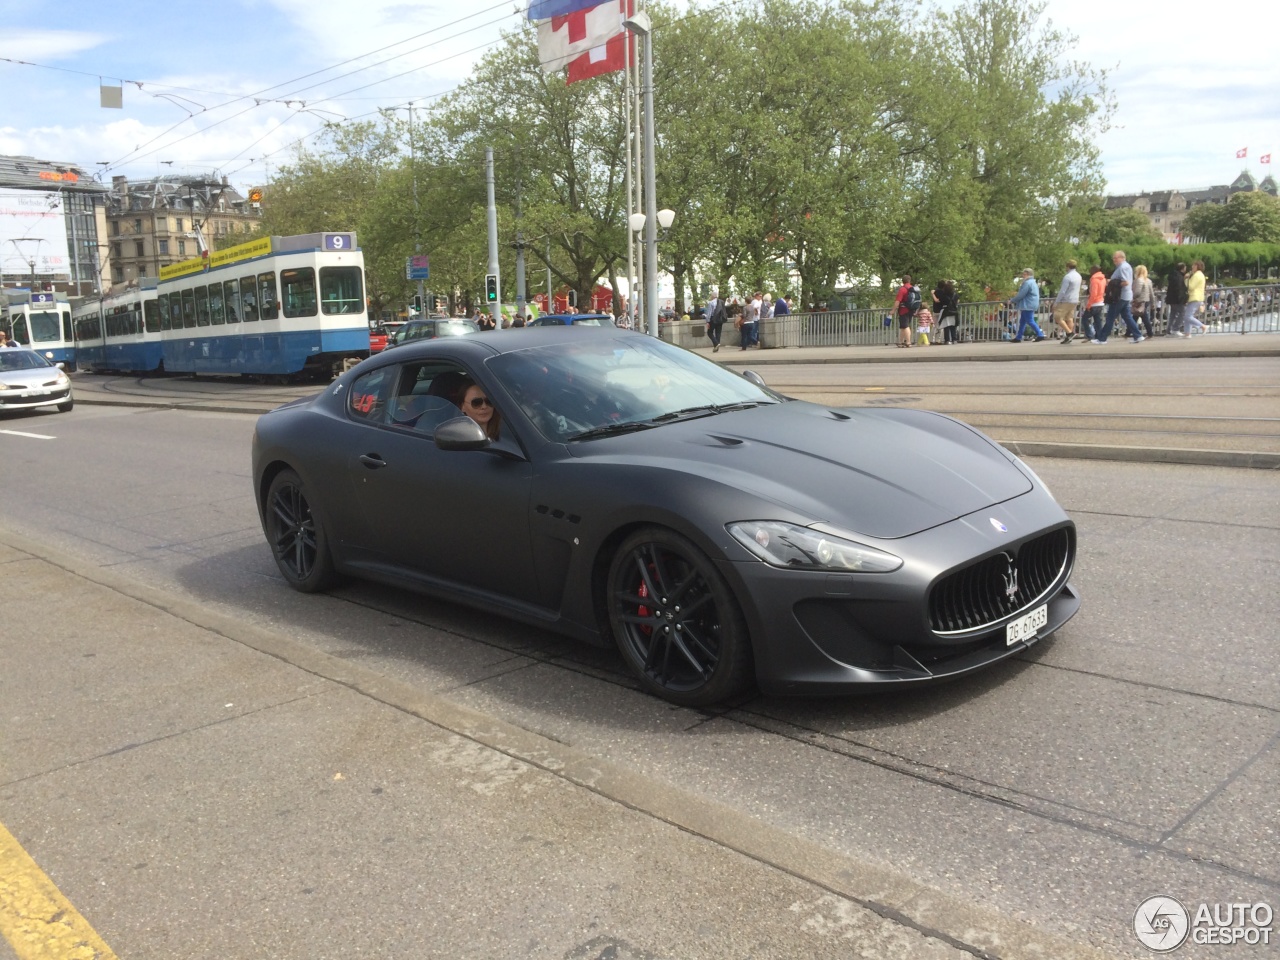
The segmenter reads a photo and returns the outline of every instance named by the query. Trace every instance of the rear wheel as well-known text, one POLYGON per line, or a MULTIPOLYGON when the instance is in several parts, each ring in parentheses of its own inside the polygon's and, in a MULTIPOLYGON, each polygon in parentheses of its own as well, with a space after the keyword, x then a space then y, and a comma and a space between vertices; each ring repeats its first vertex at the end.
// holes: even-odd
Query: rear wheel
POLYGON ((267 536, 276 564, 291 587, 302 592, 322 591, 332 584, 335 578, 324 525, 314 509, 305 485, 293 470, 283 470, 275 477, 268 491, 265 511, 267 536))
POLYGON ((620 545, 610 566, 607 583, 609 619, 619 650, 648 691, 683 706, 701 706, 719 702, 744 690, 750 684, 752 664, 749 639, 745 621, 730 589, 709 558, 688 539, 672 531, 657 527, 638 530, 620 545))

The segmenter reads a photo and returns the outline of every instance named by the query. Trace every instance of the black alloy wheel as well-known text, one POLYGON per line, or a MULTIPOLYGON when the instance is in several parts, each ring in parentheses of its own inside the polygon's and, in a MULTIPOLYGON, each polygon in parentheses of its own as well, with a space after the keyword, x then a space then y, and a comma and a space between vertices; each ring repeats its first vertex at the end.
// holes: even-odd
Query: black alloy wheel
POLYGON ((332 583, 334 576, 325 530, 321 521, 314 511, 302 479, 293 470, 284 470, 275 477, 268 491, 265 510, 267 538, 277 565, 289 585, 302 592, 321 592, 332 583))
POLYGON ((742 691, 750 683, 752 664, 748 631, 740 610, 727 584, 704 553, 683 536, 662 528, 646 528, 631 535, 619 547, 610 566, 607 589, 610 625, 621 653, 648 691, 682 706, 702 706, 722 701, 742 691))

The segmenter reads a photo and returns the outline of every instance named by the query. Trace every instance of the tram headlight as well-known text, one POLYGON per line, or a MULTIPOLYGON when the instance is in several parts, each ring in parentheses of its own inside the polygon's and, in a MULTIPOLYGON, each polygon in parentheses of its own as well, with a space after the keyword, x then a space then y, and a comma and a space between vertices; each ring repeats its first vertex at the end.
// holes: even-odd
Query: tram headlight
POLYGON ((46 358, 52 361, 54 359, 54 355, 52 351, 47 351, 44 355, 46 358))

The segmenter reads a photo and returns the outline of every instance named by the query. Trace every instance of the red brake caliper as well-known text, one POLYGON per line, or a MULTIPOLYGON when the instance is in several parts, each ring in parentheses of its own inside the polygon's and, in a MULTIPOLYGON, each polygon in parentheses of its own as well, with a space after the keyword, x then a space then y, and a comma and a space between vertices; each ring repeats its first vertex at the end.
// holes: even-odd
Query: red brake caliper
MULTIPOLYGON (((643 579, 642 579, 638 587, 637 593, 641 598, 645 598, 649 595, 647 590, 647 586, 643 579)), ((651 612, 647 606, 641 604, 637 611, 639 616, 644 617, 649 617, 651 612)), ((642 626, 641 630, 647 635, 651 634, 652 628, 648 626, 642 626)))

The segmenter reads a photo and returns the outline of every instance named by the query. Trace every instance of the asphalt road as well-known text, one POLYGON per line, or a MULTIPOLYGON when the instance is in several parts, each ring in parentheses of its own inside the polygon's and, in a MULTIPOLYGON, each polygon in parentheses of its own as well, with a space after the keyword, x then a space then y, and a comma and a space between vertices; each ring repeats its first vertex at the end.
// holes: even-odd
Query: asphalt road
MULTIPOLYGON (((754 697, 720 711, 682 711, 637 692, 616 656, 456 606, 357 583, 314 598, 288 591, 273 568, 249 493, 247 449, 254 418, 242 414, 79 405, 73 413, 8 419, 0 427, 53 439, 0 433, 5 528, 28 543, 45 543, 106 583, 100 605, 135 583, 170 599, 192 626, 204 616, 226 619, 213 638, 250 630, 282 661, 380 703, 418 696, 434 699, 433 722, 452 732, 449 710, 467 710, 598 765, 624 784, 603 797, 775 871, 743 885, 699 888, 695 872, 666 888, 652 881, 676 868, 665 861, 635 867, 637 902, 692 929, 702 922, 715 949, 660 937, 656 924, 629 923, 629 936, 581 956, 816 956, 809 941, 786 939, 788 910, 795 929, 824 929, 835 955, 924 956, 923 950, 871 932, 856 910, 871 905, 936 946, 1003 956, 1066 955, 987 934, 974 917, 994 917, 1118 955, 1147 956, 1130 929, 1135 907, 1150 894, 1169 894, 1187 902, 1280 902, 1280 690, 1276 680, 1274 624, 1280 609, 1271 581, 1280 555, 1280 477, 1270 471, 1040 459, 1031 461, 1079 525, 1082 611, 1052 642, 977 677, 924 692, 803 702, 754 697), (732 925, 709 904, 728 895, 761 923, 750 945, 716 939, 732 925), (885 893, 899 882, 913 885, 911 898, 885 893), (365 680, 333 676, 344 663, 365 680), (928 890, 947 908, 930 913, 928 890)), ((103 791, 57 781, 58 763, 0 775, 1 820, 35 835, 121 821, 160 858, 186 842, 195 882, 234 887, 226 862, 201 855, 189 818, 232 833, 213 848, 267 846, 263 862, 249 869, 254 896, 247 901, 163 898, 180 923, 211 932, 272 910, 272 883, 320 853, 312 843, 285 853, 191 801, 199 776, 168 752, 131 750, 132 775, 108 778, 103 791)), ((421 862, 398 855, 384 873, 346 881, 348 895, 360 899, 422 886, 421 862)), ((92 675, 66 677, 47 660, 23 672, 24 689, 48 681, 51 696, 93 699, 99 695, 92 675)), ((52 636, 59 618, 74 617, 80 636, 93 636, 94 604, 59 610, 57 578, 25 595, 49 606, 52 636)), ((305 714, 261 735, 300 743, 331 730, 305 714)), ((518 853, 521 834, 500 833, 480 848, 495 867, 518 853)), ((115 921, 145 944, 130 897, 106 901, 115 921)), ((483 903, 454 916, 452 931, 491 929, 483 903)), ((335 922, 326 932, 338 957, 367 931, 335 922)), ((541 953, 565 957, 592 940, 584 928, 541 953)), ((1180 956, 1251 956, 1250 949, 1186 946, 1180 956)), ((529 815, 519 791, 511 791, 493 815, 529 815)), ((378 861, 387 837, 368 830, 359 855, 378 861)), ((240 743, 230 755, 251 776, 266 775, 240 743)), ((419 752, 401 779, 433 775, 419 752)), ((224 664, 228 655, 206 638, 193 646, 224 664)), ((621 907, 589 900, 605 926, 621 907)), ((557 886, 553 900, 572 913, 575 893, 557 886)), ((617 851, 633 864, 657 842, 617 851)), ((193 694, 191 677, 167 690, 180 700, 193 694)), ((101 627, 142 642, 118 621, 106 617, 101 627)), ((364 742, 351 736, 343 745, 357 764, 364 742)), ((31 734, 10 716, 5 740, 31 734)), ((103 858, 111 851, 109 830, 92 848, 103 858)), ((714 877, 730 875, 724 861, 706 865, 714 877)), ((138 878, 138 896, 163 894, 138 878)), ((210 750, 208 760, 221 770, 228 758, 210 750)), ((309 828, 325 838, 329 827, 319 818, 309 828)), ((71 653, 52 646, 53 664, 71 653)))

